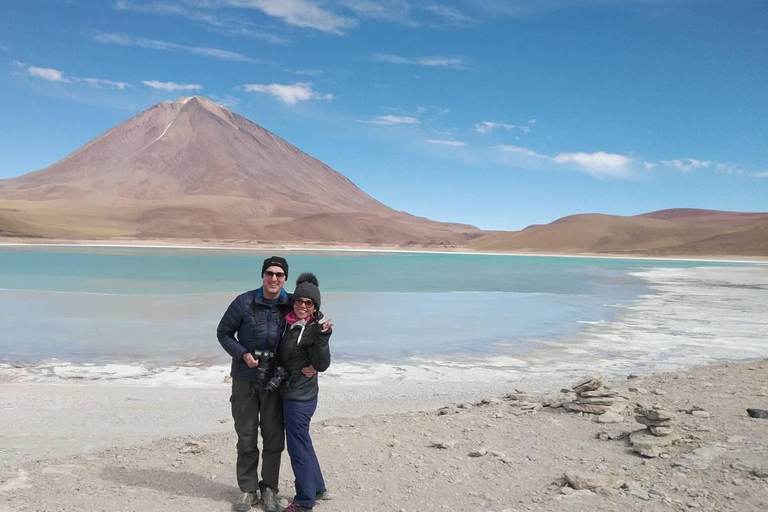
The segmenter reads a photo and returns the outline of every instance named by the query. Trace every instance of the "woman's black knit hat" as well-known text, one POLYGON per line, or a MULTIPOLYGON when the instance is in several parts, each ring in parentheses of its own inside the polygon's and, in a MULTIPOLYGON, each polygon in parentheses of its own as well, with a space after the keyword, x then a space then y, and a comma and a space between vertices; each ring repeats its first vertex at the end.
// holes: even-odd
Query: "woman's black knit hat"
POLYGON ((318 285, 318 281, 315 275, 311 273, 302 273, 297 279, 296 283, 297 283, 293 296, 294 301, 299 298, 309 298, 314 302, 316 310, 319 310, 321 305, 321 295, 318 285))

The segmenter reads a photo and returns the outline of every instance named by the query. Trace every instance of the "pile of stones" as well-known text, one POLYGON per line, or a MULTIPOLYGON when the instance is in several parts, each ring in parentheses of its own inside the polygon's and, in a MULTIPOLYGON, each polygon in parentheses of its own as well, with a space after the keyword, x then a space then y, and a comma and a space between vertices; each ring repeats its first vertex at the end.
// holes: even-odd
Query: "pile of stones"
POLYGON ((667 453, 672 445, 680 440, 680 435, 674 425, 675 415, 657 405, 649 408, 639 405, 634 409, 636 421, 648 427, 634 432, 630 435, 630 441, 634 450, 641 455, 647 457, 657 457, 667 453))
POLYGON ((564 408, 571 411, 589 414, 597 416, 596 421, 604 423, 618 423, 623 421, 624 416, 615 410, 617 401, 622 399, 617 391, 604 386, 604 381, 602 376, 598 375, 593 375, 579 379, 572 387, 572 391, 576 393, 576 397, 573 401, 563 404, 564 408))

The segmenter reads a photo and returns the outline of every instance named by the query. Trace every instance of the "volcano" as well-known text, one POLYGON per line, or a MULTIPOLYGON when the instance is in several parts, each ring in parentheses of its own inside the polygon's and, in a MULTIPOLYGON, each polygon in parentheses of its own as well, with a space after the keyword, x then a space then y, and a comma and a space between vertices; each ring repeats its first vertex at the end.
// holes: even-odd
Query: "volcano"
POLYGON ((158 104, 109 130, 51 166, 16 178, 0 181, 0 235, 69 238, 203 238, 272 241, 292 241, 430 246, 461 245, 484 233, 471 225, 442 223, 393 210, 362 191, 347 178, 264 128, 205 98, 196 95, 158 104))

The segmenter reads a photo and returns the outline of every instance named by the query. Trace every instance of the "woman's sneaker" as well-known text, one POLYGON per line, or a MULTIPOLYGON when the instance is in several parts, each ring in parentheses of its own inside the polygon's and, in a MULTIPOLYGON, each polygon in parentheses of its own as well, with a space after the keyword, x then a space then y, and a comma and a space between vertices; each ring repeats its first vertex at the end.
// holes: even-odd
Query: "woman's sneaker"
POLYGON ((317 492, 316 496, 316 500, 331 500, 332 496, 329 491, 326 490, 324 491, 317 492))
POLYGON ((287 506, 284 510, 283 512, 312 512, 314 508, 308 508, 303 506, 296 502, 293 502, 287 506))

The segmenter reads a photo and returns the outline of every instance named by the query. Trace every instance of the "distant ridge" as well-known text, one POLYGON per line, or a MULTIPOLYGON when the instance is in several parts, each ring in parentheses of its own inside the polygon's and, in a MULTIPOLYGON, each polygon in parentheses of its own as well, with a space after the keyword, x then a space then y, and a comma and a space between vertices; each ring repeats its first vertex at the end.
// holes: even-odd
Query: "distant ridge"
POLYGON ((246 239, 273 241, 314 241, 332 243, 408 244, 449 246, 462 244, 483 233, 473 226, 435 222, 391 209, 359 189, 347 178, 258 125, 202 97, 194 96, 156 105, 109 130, 50 167, 16 178, 0 181, 0 235, 77 238, 191 238, 246 239))
POLYGON ((521 231, 493 233, 470 241, 469 246, 476 250, 547 253, 594 254, 619 254, 645 256, 745 256, 768 257, 768 213, 748 213, 693 209, 668 209, 630 217, 599 214, 582 214, 563 217, 549 224, 530 226, 521 231))

